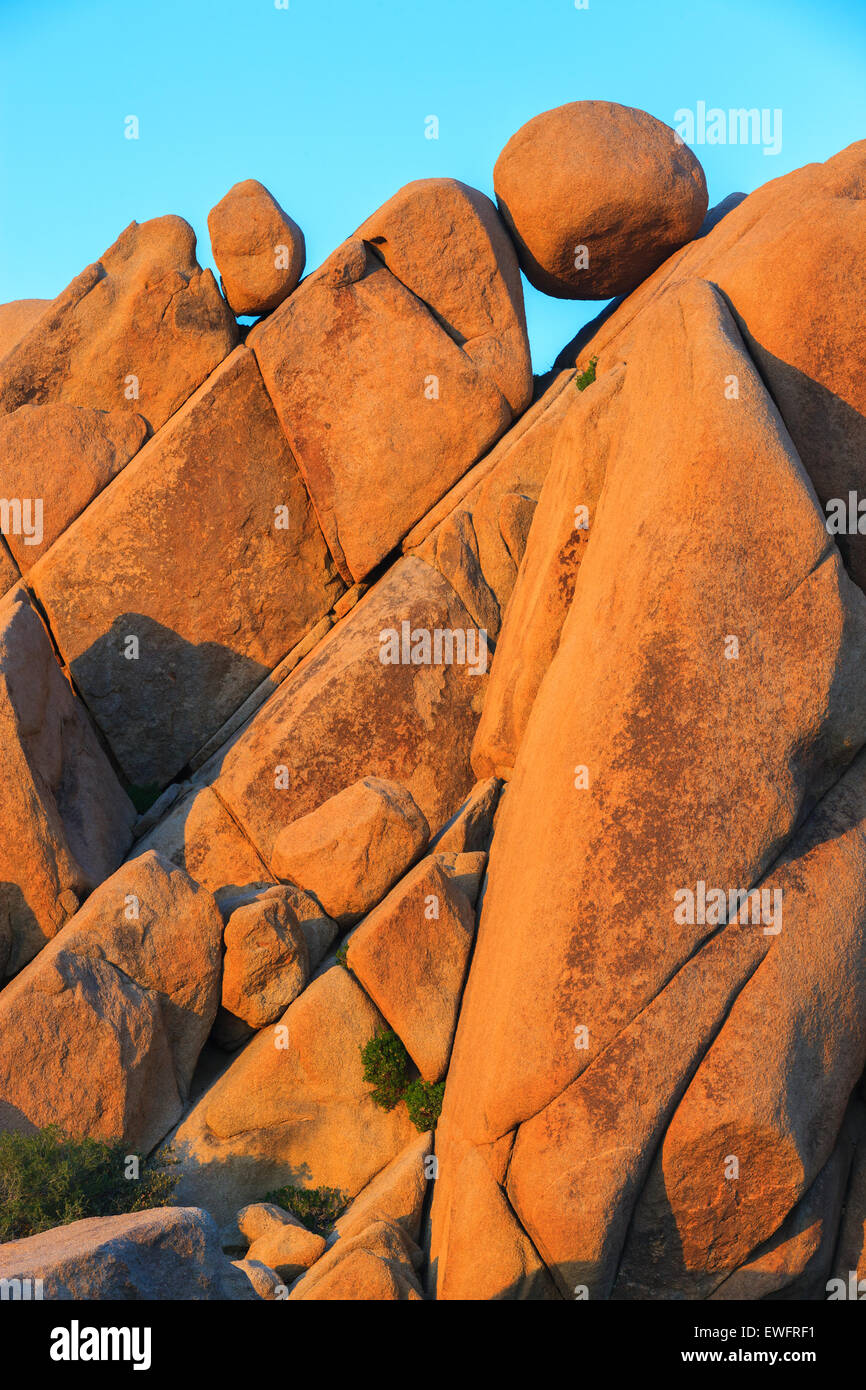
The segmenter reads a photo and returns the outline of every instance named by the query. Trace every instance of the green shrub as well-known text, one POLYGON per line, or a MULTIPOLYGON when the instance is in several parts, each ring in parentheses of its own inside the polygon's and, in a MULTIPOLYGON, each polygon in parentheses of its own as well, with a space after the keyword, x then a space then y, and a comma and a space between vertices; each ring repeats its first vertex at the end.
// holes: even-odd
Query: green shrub
POLYGON ((162 789, 159 783, 155 783, 140 786, 134 785, 127 786, 127 794, 139 815, 143 815, 156 801, 160 795, 162 789))
POLYGON ((360 1048, 365 1081, 374 1086, 372 1097, 374 1103, 384 1110, 391 1111, 403 1097, 407 1087, 409 1058, 404 1046, 394 1031, 381 1031, 360 1048))
POLYGON ((33 1134, 0 1133, 0 1243, 21 1238, 87 1217, 123 1214, 171 1204, 177 1178, 167 1170, 177 1162, 168 1155, 157 1164, 140 1161, 139 1178, 126 1178, 125 1171, 131 1151, 122 1142, 106 1143, 92 1138, 77 1139, 66 1136, 57 1126, 49 1126, 33 1134))
POLYGON ((305 1189, 289 1185, 267 1194, 264 1200, 278 1206, 292 1214, 310 1230, 324 1237, 329 1235, 335 1223, 347 1208, 349 1201, 343 1193, 336 1189, 326 1188, 305 1189))
POLYGON ((348 940, 348 936, 340 945, 336 953, 336 963, 349 972, 347 960, 348 940))
POLYGON ((576 386, 579 391, 583 391, 596 380, 596 367, 598 359, 597 356, 592 356, 587 367, 583 372, 579 372, 576 377, 576 386))
POLYGON ((404 1093, 410 1119, 417 1129, 422 1132, 434 1129, 441 1113, 445 1087, 445 1082, 429 1083, 419 1079, 411 1082, 404 1093))

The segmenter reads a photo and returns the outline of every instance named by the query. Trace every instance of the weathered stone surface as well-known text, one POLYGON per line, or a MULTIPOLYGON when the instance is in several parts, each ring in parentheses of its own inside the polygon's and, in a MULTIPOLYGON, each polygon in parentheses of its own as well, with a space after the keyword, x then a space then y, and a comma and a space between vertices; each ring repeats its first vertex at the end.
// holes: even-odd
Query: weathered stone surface
POLYGON ((433 855, 418 864, 366 918, 350 938, 347 954, 348 965, 406 1047, 425 1081, 439 1081, 447 1070, 463 986, 475 933, 475 906, 452 876, 445 856, 433 855))
POLYGON ((866 789, 866 754, 862 754, 820 804, 768 880, 782 896, 783 924, 767 957, 742 990, 672 1118, 651 1175, 637 1207, 617 1283, 617 1297, 705 1297, 774 1233, 819 1175, 834 1148, 851 1094, 866 1062, 866 789), (730 1155, 738 1161, 738 1176, 730 1177, 730 1155), (673 1246, 665 1240, 676 1231, 673 1246))
POLYGON ((513 1208, 566 1298, 580 1285, 592 1301, 610 1297, 633 1211, 668 1121, 738 993, 769 947, 770 940, 758 929, 731 924, 687 962, 658 996, 563 1093, 519 1128, 509 1168, 508 1195, 513 1208))
POLYGON ((301 229, 259 181, 249 179, 235 184, 208 214, 208 226, 214 258, 219 270, 226 299, 236 315, 265 315, 275 309, 296 287, 303 273, 306 256, 305 239, 301 229))
POLYGON ((429 838, 429 824, 408 791, 398 783, 369 776, 349 786, 280 832, 270 860, 277 877, 291 882, 313 894, 331 917, 344 927, 352 924, 379 902, 425 848, 429 838))
POLYGON ((235 890, 245 886, 269 886, 270 872, 252 845, 239 829, 218 798, 209 787, 189 790, 155 827, 135 843, 130 859, 153 849, 184 870, 199 884, 212 893, 235 890))
POLYGON ((49 617, 54 635, 91 710, 130 781, 140 786, 164 785, 332 603, 341 588, 301 479, 295 468, 250 352, 239 347, 32 570, 28 576, 49 617), (176 566, 180 555, 193 582, 178 582, 176 566), (138 659, 128 659, 129 636, 138 639, 138 659))
POLYGON ((333 1238, 345 1239, 362 1231, 374 1221, 384 1219, 401 1227, 412 1241, 418 1241, 428 1178, 425 1172, 425 1164, 433 1150, 433 1134, 428 1132, 420 1134, 379 1173, 358 1195, 335 1225, 333 1238))
POLYGON ((131 459, 146 439, 147 425, 141 416, 120 411, 106 412, 57 403, 39 406, 24 406, 0 420, 0 455, 3 459, 3 487, 5 497, 41 501, 38 532, 27 536, 9 531, 6 538, 23 574, 27 571, 51 544, 131 459))
POLYGON ((248 1204, 237 1213, 236 1222, 238 1231, 246 1242, 245 1249, 260 1239, 270 1235, 286 1226, 303 1227, 301 1222, 286 1210, 272 1203, 260 1202, 248 1204))
MULTIPOLYGON (((828 1297, 835 1293, 836 1299, 850 1297, 851 1276, 858 1282, 866 1279, 866 1115, 861 1104, 852 1103, 852 1128, 857 1143, 852 1160, 849 1185, 845 1194, 844 1208, 832 1273, 834 1279, 843 1281, 841 1285, 827 1291, 828 1297)), ((857 1291, 861 1298, 866 1289, 865 1285, 857 1291)))
POLYGON ((333 1187, 352 1197, 404 1147, 415 1133, 404 1106, 386 1114, 375 1106, 364 1078, 359 1049, 385 1024, 381 1016, 347 972, 336 966, 312 982, 287 1011, 279 1025, 259 1033, 186 1117, 172 1141, 182 1163, 179 1201, 197 1200, 223 1222, 244 1203, 280 1186, 333 1187))
POLYGON ((840 1219, 854 1146, 850 1123, 846 1123, 831 1156, 811 1186, 778 1229, 755 1253, 752 1258, 724 1280, 709 1297, 711 1301, 733 1301, 759 1298, 824 1300, 827 1296, 827 1283, 839 1234, 840 1219))
POLYGON ((325 1238, 309 1231, 299 1223, 287 1223, 257 1238, 250 1247, 246 1258, 261 1261, 275 1271, 282 1280, 287 1283, 297 1278, 313 1265, 325 1252, 325 1238))
POLYGON ((247 1278, 237 1274, 220 1249, 217 1228, 207 1212, 193 1208, 166 1207, 125 1215, 85 1219, 0 1246, 0 1280, 42 1280, 45 1300, 94 1300, 105 1301, 174 1300, 178 1301, 243 1299, 253 1297, 247 1278))
MULTIPOLYGON (((746 890, 761 880, 807 811, 827 790, 865 740, 866 712, 858 673, 866 634, 866 601, 844 573, 797 455, 716 291, 696 282, 659 304, 651 326, 654 353, 631 357, 609 423, 617 444, 561 641, 533 708, 494 840, 480 930, 458 1029, 437 1143, 490 1144, 550 1104, 610 1045, 715 929, 713 921, 675 919, 676 893, 703 884, 746 890), (725 377, 738 375, 739 398, 725 399, 725 377), (670 364, 661 380, 657 360, 670 364)), ((435 1190, 434 1225, 467 1200, 451 1178, 435 1190)))
POLYGON ((451 178, 432 178, 410 182, 366 221, 354 235, 373 245, 376 252, 396 278, 430 308, 439 322, 459 346, 495 382, 516 416, 523 412, 532 397, 532 374, 519 269, 514 247, 493 203, 478 191, 451 178))
POLYGON ((388 1221, 378 1220, 352 1235, 340 1239, 292 1289, 289 1300, 364 1301, 415 1301, 424 1298, 415 1273, 421 1254, 400 1226, 388 1221))
POLYGON ((478 543, 471 514, 467 509, 458 509, 446 519, 438 530, 436 538, 435 565, 452 586, 479 627, 483 629, 491 641, 495 641, 499 635, 501 616, 496 596, 485 579, 481 565, 478 543))
MULTIPOLYGON (((731 212, 705 237, 673 256, 582 343, 578 361, 583 368, 592 354, 599 357, 599 373, 639 351, 656 356, 644 311, 661 292, 697 275, 717 285, 731 306, 747 346, 771 392, 823 506, 831 499, 847 499, 849 488, 866 495, 866 376, 860 369, 866 332, 862 307, 866 299, 866 261, 861 253, 866 231, 866 142, 861 140, 822 164, 811 164, 762 186, 731 212)), ((858 533, 836 538, 853 579, 866 587, 866 536, 858 533)))
POLYGON ((611 411, 624 379, 624 368, 618 367, 580 393, 575 390, 552 449, 552 463, 541 493, 523 563, 516 582, 492 666, 489 691, 473 746, 472 760, 477 776, 511 777, 520 743, 542 680, 557 649, 563 624, 572 602, 580 566, 588 545, 610 453, 618 444, 610 426, 611 411))
POLYGON ((440 1158, 440 1175, 434 1192, 434 1227, 431 1253, 437 1300, 443 1301, 555 1301, 559 1296, 540 1256, 513 1213, 502 1188, 483 1151, 458 1139, 448 1145, 446 1156, 440 1158), (439 1222, 435 1221, 437 1211, 436 1190, 448 1175, 448 1206, 439 1206, 439 1222))
POLYGON ((88 717, 56 661, 48 633, 22 590, 17 588, 0 603, 0 972, 14 973, 29 961, 78 909, 81 900, 116 868, 130 844, 135 813, 100 745, 88 717))
POLYGON ((458 854, 488 850, 492 839, 494 818, 502 788, 502 781, 494 776, 476 784, 466 801, 450 824, 446 826, 432 847, 438 852, 453 852, 458 854))
POLYGON ((456 517, 462 512, 468 513, 483 578, 502 614, 507 607, 517 576, 519 557, 512 553, 513 533, 507 535, 502 526, 502 509, 512 504, 505 500, 519 494, 525 504, 535 504, 550 466, 556 435, 573 399, 574 372, 564 371, 556 374, 523 417, 509 431, 490 454, 469 472, 404 540, 404 551, 415 553, 432 565, 439 567, 439 532, 456 524, 456 517))
POLYGON ((407 290, 360 239, 346 243, 248 338, 313 500, 327 542, 345 580, 362 580, 401 540, 407 531, 492 444, 511 423, 511 408, 493 381, 453 340, 415 295, 407 290))
POLYGON ((144 416, 152 430, 158 430, 237 343, 237 328, 210 271, 202 271, 195 257, 196 237, 191 227, 179 217, 169 216, 130 225, 96 263, 87 267, 37 318, 0 365, 0 415, 29 403, 61 402, 109 411, 126 409, 144 416))
POLYGON ((122 867, 94 891, 81 911, 0 994, 0 1129, 29 1131, 53 1123, 73 1134, 123 1141, 147 1153, 181 1117, 198 1056, 212 1025, 218 1004, 222 923, 213 898, 179 870, 153 853, 122 867))
POLYGON ((28 331, 52 301, 45 299, 22 299, 0 305, 0 359, 7 354, 28 331))
POLYGON ((568 299, 606 299, 632 290, 676 250, 697 235, 707 209, 707 185, 699 161, 671 129, 644 111, 604 101, 576 101, 534 117, 513 136, 497 159, 493 181, 500 210, 516 242, 521 267, 532 284, 549 295, 568 299))
POLYGON ((287 825, 362 777, 375 776, 404 785, 424 814, 434 834, 458 809, 474 781, 467 756, 487 681, 467 665, 382 664, 380 633, 399 630, 405 620, 413 630, 466 630, 474 624, 453 591, 435 571, 414 557, 405 557, 380 581, 278 690, 245 731, 220 757, 215 790, 265 859, 269 861, 278 834, 287 825))
POLYGON ((218 1041, 224 1028, 230 1031, 238 1023, 248 1026, 246 1031, 260 1029, 279 1018, 307 984, 310 973, 310 960, 307 942, 292 908, 292 894, 277 885, 267 888, 250 901, 241 902, 229 915, 225 926, 221 1013, 229 1017, 218 1023, 218 1041))

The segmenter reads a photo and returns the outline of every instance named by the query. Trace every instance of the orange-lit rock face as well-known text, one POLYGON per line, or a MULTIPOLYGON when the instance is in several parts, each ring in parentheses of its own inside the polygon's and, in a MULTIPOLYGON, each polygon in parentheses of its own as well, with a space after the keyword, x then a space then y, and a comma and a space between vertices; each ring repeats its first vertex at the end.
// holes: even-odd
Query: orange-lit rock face
POLYGON ((642 111, 604 101, 574 102, 534 117, 513 136, 499 156, 493 176, 500 209, 517 245, 522 268, 532 284, 549 295, 569 299, 605 299, 631 291, 669 255, 697 234, 707 209, 706 182, 698 160, 669 127, 642 111))
POLYGON ((38 517, 32 517, 29 526, 7 532, 7 541, 23 575, 139 450, 145 439, 148 427, 142 417, 117 410, 109 412, 57 403, 39 406, 23 406, 0 420, 0 455, 3 459, 3 488, 6 496, 38 502, 38 517))
POLYGON ((148 1152, 182 1115, 195 1065, 212 1024, 219 999, 221 919, 212 897, 154 853, 124 866, 97 888, 80 912, 0 995, 0 1120, 3 1128, 25 1131, 55 1123, 70 1134, 126 1141, 134 1151, 148 1152))
POLYGON ((360 239, 347 243, 280 308, 248 337, 313 501, 328 543, 346 579, 363 579, 401 540, 408 530, 503 432, 512 420, 510 406, 489 374, 466 353, 360 239))
POLYGON ((279 689, 241 735, 216 761, 215 791, 268 863, 280 830, 362 777, 370 775, 405 785, 434 833, 458 810, 474 781, 468 757, 487 678, 466 664, 383 664, 381 634, 409 622, 413 631, 474 629, 473 621, 453 591, 436 571, 416 558, 407 557, 397 563, 279 689))
POLYGON ((191 227, 181 218, 170 216, 139 224, 132 222, 98 262, 86 268, 36 319, 0 364, 0 413, 8 413, 21 405, 60 401, 109 411, 121 409, 142 415, 154 432, 162 426, 237 343, 237 328, 210 272, 201 270, 195 255, 196 239, 191 227))
POLYGON ((331 605, 341 589, 314 513, 250 353, 242 346, 227 360, 30 572, 30 582, 47 612, 56 639, 91 710, 131 783, 164 785, 331 605), (191 582, 180 582, 176 566, 182 555, 191 582))
POLYGON ((250 179, 234 185, 208 215, 208 226, 214 256, 228 303, 236 315, 265 315, 277 307, 295 288, 303 273, 306 252, 303 232, 260 182, 250 179))
MULTIPOLYGON (((611 404, 609 428, 616 443, 561 641, 532 710, 492 849, 488 890, 449 1077, 442 1132, 484 1146, 540 1112, 601 1061, 605 1047, 649 1005, 715 927, 674 920, 675 892, 701 881, 749 888, 765 874, 806 810, 828 789, 866 737, 866 712, 857 671, 866 637, 866 600, 847 578, 790 439, 748 357, 723 301, 709 285, 694 283, 660 300, 650 324, 655 353, 629 358, 622 388, 611 404), (738 398, 726 399, 725 382, 738 377, 738 398)), ((453 1175, 436 1192, 434 1226, 447 1224, 453 1175)), ((438 1260, 452 1289, 466 1287, 444 1248, 438 1260)), ((676 1072, 679 1043, 672 1036, 669 1063, 676 1072)), ((535 1182, 528 1164, 521 1183, 535 1182)))
MULTIPOLYGON (((654 350, 644 335, 643 309, 665 288, 697 275, 716 284, 730 304, 749 350, 777 404, 823 507, 831 498, 847 498, 849 488, 866 498, 866 377, 860 368, 866 351, 866 334, 861 307, 866 297, 866 263, 861 251, 866 235, 866 141, 859 141, 823 164, 812 164, 763 186, 732 211, 710 234, 670 259, 606 321, 580 352, 581 366, 597 353, 600 373, 618 360, 654 350)), ((850 572, 861 587, 866 583, 866 535, 837 535, 836 539, 850 572)))

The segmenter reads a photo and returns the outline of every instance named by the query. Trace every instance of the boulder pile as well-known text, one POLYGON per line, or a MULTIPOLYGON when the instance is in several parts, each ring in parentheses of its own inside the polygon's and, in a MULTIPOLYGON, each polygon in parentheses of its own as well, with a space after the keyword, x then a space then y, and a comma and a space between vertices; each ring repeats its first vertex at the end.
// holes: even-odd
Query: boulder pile
POLYGON ((54 300, 0 305, 0 1140, 57 1132, 129 1150, 131 1185, 146 1167, 170 1173, 171 1200, 24 1230, 0 1246, 0 1276, 61 1299, 508 1300, 823 1299, 866 1267, 866 545, 856 497, 866 482, 866 142, 722 204, 709 215, 703 170, 675 133, 643 111, 592 100, 536 116, 508 142, 494 169, 495 203, 455 179, 426 179, 404 187, 304 279, 304 232, 257 180, 235 184, 207 219, 220 281, 198 264, 194 231, 177 216, 132 225, 54 300), (546 294, 618 301, 578 335, 543 378, 532 374, 520 271, 546 294))

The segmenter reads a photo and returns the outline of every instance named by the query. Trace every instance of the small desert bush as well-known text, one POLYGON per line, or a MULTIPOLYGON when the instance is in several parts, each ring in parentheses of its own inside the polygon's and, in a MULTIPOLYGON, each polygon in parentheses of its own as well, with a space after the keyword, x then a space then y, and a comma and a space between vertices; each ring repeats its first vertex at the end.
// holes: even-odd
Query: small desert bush
POLYGON ((288 1185, 267 1194, 264 1200, 278 1206, 296 1217, 302 1224, 315 1233, 324 1237, 329 1235, 335 1223, 347 1208, 348 1200, 340 1190, 329 1188, 316 1188, 306 1189, 288 1185))
POLYGON ((364 1071, 364 1081, 373 1086, 372 1097, 374 1103, 384 1110, 391 1111, 403 1097, 409 1082, 408 1070, 409 1060, 405 1047, 393 1031, 380 1031, 361 1048, 361 1055, 364 1071))
POLYGON ((583 391, 596 380, 596 367, 598 359, 597 356, 592 356, 586 369, 582 372, 578 373, 575 380, 576 386, 579 391, 583 391))
POLYGON ((441 1113, 445 1087, 445 1082, 429 1083, 419 1079, 411 1082, 405 1092, 405 1099, 410 1119, 418 1130, 424 1132, 435 1128, 441 1113))
POLYGON ((0 1133, 0 1243, 21 1238, 84 1218, 128 1213, 169 1205, 178 1179, 169 1171, 175 1161, 168 1156, 150 1165, 139 1158, 139 1178, 126 1177, 130 1158, 135 1157, 122 1142, 108 1143, 91 1138, 77 1139, 65 1135, 57 1126, 49 1126, 33 1134, 0 1133))

